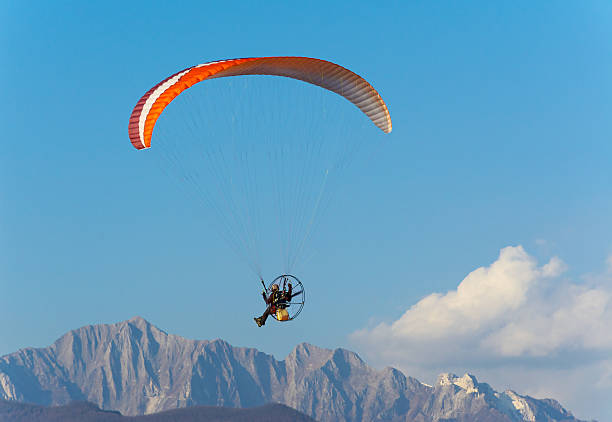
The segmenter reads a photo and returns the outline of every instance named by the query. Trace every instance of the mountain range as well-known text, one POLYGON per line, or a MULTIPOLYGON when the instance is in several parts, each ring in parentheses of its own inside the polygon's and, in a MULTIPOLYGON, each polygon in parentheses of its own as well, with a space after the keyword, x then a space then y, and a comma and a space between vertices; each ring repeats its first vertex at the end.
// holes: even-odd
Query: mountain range
POLYGON ((88 401, 105 410, 117 411, 124 415, 134 416, 196 406, 218 406, 236 408, 249 408, 279 402, 322 422, 412 421, 419 422, 516 421, 545 422, 579 421, 554 399, 537 399, 510 391, 498 392, 469 374, 459 377, 453 374, 441 374, 432 387, 389 367, 382 370, 371 369, 356 353, 342 349, 328 350, 304 343, 300 344, 282 361, 252 348, 234 347, 222 340, 192 340, 166 333, 138 316, 119 323, 87 326, 68 332, 47 348, 26 348, 0 358, 0 399, 43 405, 63 405, 76 401, 88 401))

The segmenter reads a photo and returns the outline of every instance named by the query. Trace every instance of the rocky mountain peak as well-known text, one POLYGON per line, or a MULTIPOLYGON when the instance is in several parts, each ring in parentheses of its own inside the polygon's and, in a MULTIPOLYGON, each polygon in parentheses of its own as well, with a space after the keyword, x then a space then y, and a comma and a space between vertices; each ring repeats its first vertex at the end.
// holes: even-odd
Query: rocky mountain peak
POLYGON ((462 390, 467 394, 474 393, 490 393, 492 390, 488 384, 483 384, 479 383, 474 375, 466 373, 461 377, 451 373, 444 373, 439 375, 435 386, 443 387, 448 386, 455 386, 462 390))
POLYGON ((131 323, 138 326, 154 326, 142 317, 137 315, 124 322, 120 322, 119 324, 131 323))
POLYGON ((298 365, 308 371, 316 370, 325 364, 333 354, 332 350, 322 348, 306 343, 301 343, 295 347, 295 349, 288 355, 286 360, 293 365, 298 365))

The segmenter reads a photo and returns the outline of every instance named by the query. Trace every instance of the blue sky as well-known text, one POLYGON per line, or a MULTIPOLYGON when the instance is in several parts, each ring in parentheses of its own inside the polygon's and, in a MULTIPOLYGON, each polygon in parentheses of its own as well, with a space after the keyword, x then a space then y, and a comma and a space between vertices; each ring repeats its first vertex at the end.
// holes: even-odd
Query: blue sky
MULTIPOLYGON (((237 2, 231 7, 200 2, 162 3, 5 2, 0 8, 1 94, 0 219, 0 355, 28 346, 45 346, 70 329, 89 324, 117 322, 139 314, 166 331, 192 338, 222 338, 235 345, 254 347, 282 358, 302 340, 325 347, 345 347, 358 351, 378 365, 419 366, 391 356, 385 362, 375 345, 357 341, 355 333, 399 320, 405 312, 431 294, 453 292, 472 270, 506 262, 501 248, 522 246, 521 262, 531 262, 534 273, 552 259, 562 260, 564 269, 555 273, 568 296, 578 287, 610 292, 607 260, 612 254, 612 171, 609 164, 612 105, 612 5, 605 1, 573 2, 412 2, 315 2, 298 6, 283 2, 237 2), (316 254, 300 269, 310 300, 300 319, 291 324, 257 329, 250 318, 260 310, 258 282, 212 227, 210 216, 192 206, 159 169, 130 146, 127 134, 128 117, 136 101, 159 80, 187 66, 215 59, 267 55, 302 55, 332 60, 361 74, 379 90, 390 109, 395 129, 370 153, 357 156, 312 242, 316 254), (236 295, 231 305, 215 300, 229 291, 236 295)), ((607 374, 586 391, 604 396, 612 391, 611 362, 592 358, 592 341, 577 342, 542 352, 560 362, 544 374, 526 351, 519 371, 501 353, 481 368, 469 361, 423 363, 425 382, 443 370, 469 370, 497 388, 554 395, 581 417, 611 418, 612 409, 558 387, 560 378, 586 383, 585 373, 607 374), (534 372, 542 382, 528 378, 534 372)), ((589 323, 606 320, 610 304, 589 323)), ((609 356, 610 346, 606 342, 594 349, 609 356)), ((398 349, 414 344, 398 341, 398 349)), ((358 112, 347 103, 347 114, 358 112)))

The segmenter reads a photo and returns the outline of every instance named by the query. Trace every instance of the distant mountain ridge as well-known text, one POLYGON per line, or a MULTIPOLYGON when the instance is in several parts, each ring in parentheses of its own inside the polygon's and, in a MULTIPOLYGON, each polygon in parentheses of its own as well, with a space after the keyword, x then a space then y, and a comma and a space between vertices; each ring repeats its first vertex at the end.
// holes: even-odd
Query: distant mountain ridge
POLYGON ((421 422, 514 421, 546 422, 579 421, 553 399, 540 400, 508 391, 500 393, 468 374, 460 378, 452 374, 441 374, 434 386, 428 386, 391 368, 378 371, 366 365, 357 354, 343 349, 329 350, 303 343, 299 345, 282 361, 251 348, 233 347, 223 340, 191 340, 165 332, 139 317, 124 322, 83 327, 69 332, 47 348, 27 348, 0 358, 0 399, 48 405, 61 405, 75 400, 91 402, 106 410, 116 410, 125 415, 139 415, 198 405, 236 407, 253 407, 271 403, 281 403, 297 410, 321 422, 412 421, 421 422))
POLYGON ((179 409, 175 409, 149 415, 133 416, 124 416, 114 411, 103 411, 93 404, 86 402, 74 402, 65 406, 50 407, 0 400, 0 422, 241 422, 245 421, 254 422, 316 422, 315 420, 289 407, 279 404, 270 404, 255 408, 241 409, 222 407, 209 407, 197 406, 179 409))

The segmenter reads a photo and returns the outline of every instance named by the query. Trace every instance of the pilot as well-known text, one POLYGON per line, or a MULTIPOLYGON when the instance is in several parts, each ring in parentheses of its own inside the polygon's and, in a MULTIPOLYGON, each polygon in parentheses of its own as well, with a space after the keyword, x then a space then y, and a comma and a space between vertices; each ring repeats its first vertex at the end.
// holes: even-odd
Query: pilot
POLYGON ((259 327, 264 326, 268 317, 271 313, 275 313, 277 307, 285 307, 284 302, 291 300, 292 294, 292 284, 288 282, 288 288, 286 292, 284 289, 280 292, 278 284, 273 284, 271 287, 271 293, 267 298, 265 289, 262 293, 263 298, 267 305, 268 305, 262 316, 254 318, 254 320, 259 327))

